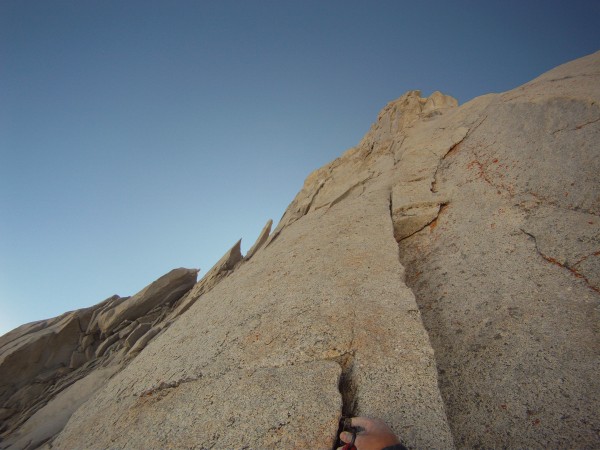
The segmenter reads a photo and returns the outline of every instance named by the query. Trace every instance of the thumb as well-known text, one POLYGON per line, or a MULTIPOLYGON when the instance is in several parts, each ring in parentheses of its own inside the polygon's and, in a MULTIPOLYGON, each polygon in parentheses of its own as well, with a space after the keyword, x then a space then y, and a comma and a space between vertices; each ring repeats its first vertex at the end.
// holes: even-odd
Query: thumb
POLYGON ((351 442, 352 438, 352 433, 346 432, 348 431, 344 431, 340 433, 340 440, 343 442, 347 443, 351 442))

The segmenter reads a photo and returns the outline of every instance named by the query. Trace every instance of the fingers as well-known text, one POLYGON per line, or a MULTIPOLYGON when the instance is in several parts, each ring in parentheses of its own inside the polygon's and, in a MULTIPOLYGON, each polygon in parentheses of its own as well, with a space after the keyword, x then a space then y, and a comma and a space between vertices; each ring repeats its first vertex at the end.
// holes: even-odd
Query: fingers
POLYGON ((356 427, 360 427, 367 431, 372 427, 373 421, 372 419, 364 417, 355 417, 351 418, 351 426, 356 427))
POLYGON ((342 431, 344 432, 340 433, 340 440, 343 442, 347 443, 351 442, 352 438, 352 433, 346 431, 342 431))

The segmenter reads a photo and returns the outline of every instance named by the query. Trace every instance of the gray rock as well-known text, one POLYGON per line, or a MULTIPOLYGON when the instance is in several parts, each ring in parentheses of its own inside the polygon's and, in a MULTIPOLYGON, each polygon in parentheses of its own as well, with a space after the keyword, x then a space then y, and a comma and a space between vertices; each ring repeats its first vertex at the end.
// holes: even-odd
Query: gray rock
POLYGON ((598 216, 593 211, 585 212, 577 205, 572 209, 561 209, 557 211, 557 207, 551 205, 552 200, 541 201, 535 206, 529 206, 521 230, 533 239, 534 244, 539 255, 547 261, 572 272, 574 276, 585 280, 591 288, 600 292, 600 271, 599 260, 600 250, 600 229, 598 216))

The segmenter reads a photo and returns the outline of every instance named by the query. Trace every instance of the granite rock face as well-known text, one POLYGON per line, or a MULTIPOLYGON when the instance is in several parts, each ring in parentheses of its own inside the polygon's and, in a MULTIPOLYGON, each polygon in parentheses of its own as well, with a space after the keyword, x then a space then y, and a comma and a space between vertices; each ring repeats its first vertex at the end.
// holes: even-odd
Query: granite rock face
POLYGON ((173 310, 173 303, 194 286, 198 270, 180 268, 172 271, 157 280, 132 297, 121 298, 115 295, 92 307, 67 313, 56 318, 24 325, 0 337, 0 400, 2 419, 0 448, 35 448, 58 433, 75 410, 133 357, 163 328, 165 316, 173 310))
POLYGON ((600 382, 596 374, 600 368, 599 304, 600 244, 600 53, 595 54, 558 68, 513 91, 470 102, 479 107, 479 119, 462 141, 440 161, 431 189, 448 202, 435 221, 415 235, 400 241, 400 257, 407 270, 407 283, 414 290, 436 355, 441 389, 456 444, 462 447, 563 448, 569 447, 588 448, 600 446, 600 382))
POLYGON ((461 106, 451 97, 437 92, 426 98, 412 90, 386 106, 360 144, 310 175, 272 233, 270 220, 245 258, 237 242, 197 284, 194 270, 176 269, 131 298, 112 297, 94 307, 24 326, 0 338, 2 448, 311 448, 334 449, 340 415, 364 415, 384 418, 410 448, 591 448, 600 446, 600 383, 597 376, 600 365, 600 52, 561 66, 510 92, 479 97, 461 106))
POLYGON ((126 320, 134 320, 146 314, 155 307, 165 303, 171 303, 176 301, 194 286, 198 272, 194 270, 184 269, 175 269, 154 282, 132 297, 113 307, 98 314, 97 319, 98 328, 105 334, 111 331, 126 320))

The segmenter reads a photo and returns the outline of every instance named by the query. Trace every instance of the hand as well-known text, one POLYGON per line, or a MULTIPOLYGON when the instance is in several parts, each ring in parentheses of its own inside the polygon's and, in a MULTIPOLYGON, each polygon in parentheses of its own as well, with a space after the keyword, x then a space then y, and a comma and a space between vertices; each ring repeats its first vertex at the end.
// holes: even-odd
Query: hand
MULTIPOLYGON (((373 419, 362 417, 355 417, 351 419, 351 427, 359 427, 360 430, 357 434, 356 439, 354 444, 358 450, 381 450, 386 447, 401 443, 391 429, 381 419, 373 419)), ((341 442, 350 443, 352 439, 352 433, 344 430, 340 435, 341 442)))

